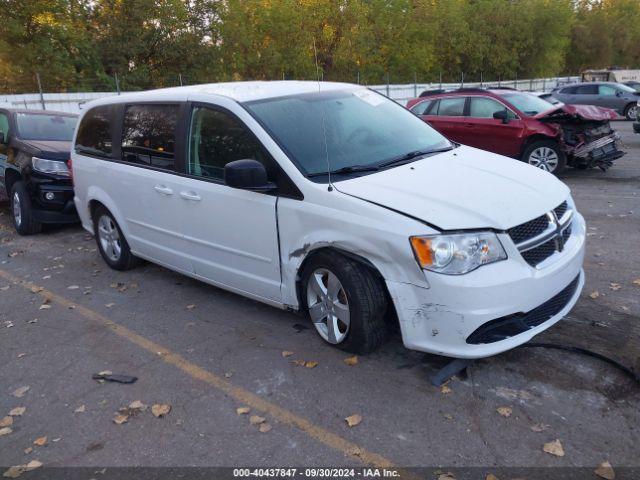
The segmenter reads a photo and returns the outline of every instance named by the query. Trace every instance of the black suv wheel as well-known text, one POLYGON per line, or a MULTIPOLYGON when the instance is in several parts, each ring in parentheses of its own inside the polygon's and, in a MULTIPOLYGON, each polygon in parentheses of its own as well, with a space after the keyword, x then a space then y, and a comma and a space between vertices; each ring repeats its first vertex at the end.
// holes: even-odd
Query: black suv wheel
POLYGON ((34 220, 30 197, 25 185, 22 181, 18 181, 13 184, 10 195, 11 213, 14 226, 18 234, 23 235, 30 235, 38 233, 42 230, 42 224, 34 220))

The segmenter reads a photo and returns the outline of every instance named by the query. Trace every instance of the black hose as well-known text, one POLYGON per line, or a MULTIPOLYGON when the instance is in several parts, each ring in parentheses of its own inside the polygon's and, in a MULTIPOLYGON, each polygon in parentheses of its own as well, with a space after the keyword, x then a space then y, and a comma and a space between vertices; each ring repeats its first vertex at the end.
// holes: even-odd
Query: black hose
POLYGON ((531 343, 527 343, 520 346, 523 347, 534 347, 554 349, 578 353, 596 358, 616 367, 618 369, 624 373, 630 378, 640 385, 640 376, 637 374, 630 368, 610 358, 598 353, 582 348, 573 346, 549 343, 538 343, 535 342, 531 343))

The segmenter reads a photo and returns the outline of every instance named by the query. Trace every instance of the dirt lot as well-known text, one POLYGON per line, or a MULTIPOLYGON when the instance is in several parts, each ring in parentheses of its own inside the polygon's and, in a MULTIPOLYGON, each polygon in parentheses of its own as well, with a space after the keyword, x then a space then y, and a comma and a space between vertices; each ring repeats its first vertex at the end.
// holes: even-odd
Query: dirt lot
MULTIPOLYGON (((113 467, 122 466, 424 466, 456 471, 458 467, 478 467, 456 473, 458 478, 515 477, 497 467, 589 467, 584 470, 563 470, 563 479, 578 473, 592 479, 595 466, 606 459, 616 468, 617 478, 639 478, 622 467, 640 467, 640 389, 614 367, 594 358, 558 350, 523 348, 473 364, 466 379, 454 379, 443 391, 427 381, 444 359, 407 351, 396 336, 378 352, 348 366, 344 361, 348 355, 324 345, 304 319, 208 286, 148 263, 126 274, 109 270, 97 253, 93 239, 79 227, 58 228, 30 238, 17 237, 10 226, 6 202, 0 206, 0 420, 14 407, 26 407, 22 416, 14 416, 11 433, 0 436, 0 466, 20 465, 36 459, 48 467, 91 467, 80 478, 106 478, 113 467), (113 423, 114 413, 137 399, 148 405, 170 404, 171 412, 157 419, 149 410, 130 416, 125 424, 113 423), (135 384, 97 383, 90 375, 105 370, 138 376, 135 384), (560 457, 543 452, 543 444, 559 439, 566 455, 560 457), (343 419, 357 413, 363 419, 351 429, 343 419), (250 422, 250 415, 263 416, 266 432, 250 422), (294 359, 318 363, 314 368, 294 364, 294 359), (249 406, 250 414, 236 414, 237 407, 249 406), (46 445, 34 445, 35 440, 46 435, 46 445), (20 398, 15 391, 21 387, 30 387, 20 398)), ((587 282, 580 301, 569 317, 535 340, 584 347, 614 359, 640 372, 640 286, 632 282, 640 277, 640 135, 633 135, 630 122, 617 122, 629 153, 608 172, 570 170, 564 177, 588 223, 587 282)), ((420 478, 438 478, 436 472, 420 478)))

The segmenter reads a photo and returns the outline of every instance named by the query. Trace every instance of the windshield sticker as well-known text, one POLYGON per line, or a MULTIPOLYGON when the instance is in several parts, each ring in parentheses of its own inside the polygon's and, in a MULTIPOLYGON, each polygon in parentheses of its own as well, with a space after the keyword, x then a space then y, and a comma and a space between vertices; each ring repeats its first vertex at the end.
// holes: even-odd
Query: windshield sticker
POLYGON ((354 95, 369 104, 375 107, 383 103, 384 100, 382 96, 378 94, 365 89, 361 89, 363 90, 358 90, 353 92, 354 95))

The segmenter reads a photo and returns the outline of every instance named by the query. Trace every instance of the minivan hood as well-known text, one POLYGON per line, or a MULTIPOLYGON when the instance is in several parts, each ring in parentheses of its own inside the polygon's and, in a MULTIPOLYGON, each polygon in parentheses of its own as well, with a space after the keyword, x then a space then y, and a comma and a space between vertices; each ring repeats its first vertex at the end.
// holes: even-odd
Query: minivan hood
POLYGON ((591 105, 572 105, 562 104, 557 108, 540 113, 534 116, 535 119, 542 120, 578 119, 592 121, 606 121, 618 118, 618 113, 614 110, 591 105))
POLYGON ((341 192, 382 206, 421 220, 442 230, 476 229, 489 228, 504 230, 533 219, 558 206, 569 196, 569 188, 551 174, 516 160, 466 146, 461 146, 453 150, 400 166, 368 175, 334 183, 335 188, 341 192))

